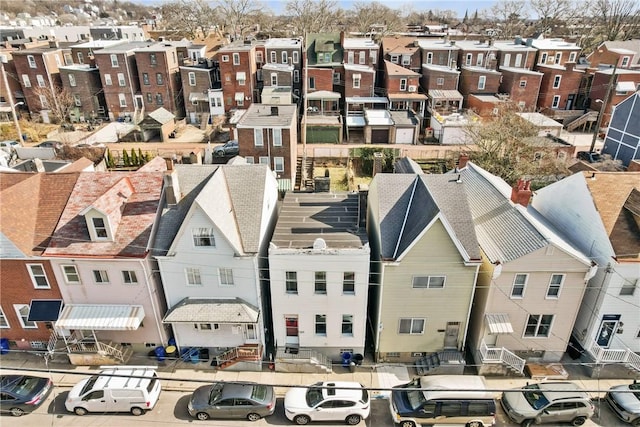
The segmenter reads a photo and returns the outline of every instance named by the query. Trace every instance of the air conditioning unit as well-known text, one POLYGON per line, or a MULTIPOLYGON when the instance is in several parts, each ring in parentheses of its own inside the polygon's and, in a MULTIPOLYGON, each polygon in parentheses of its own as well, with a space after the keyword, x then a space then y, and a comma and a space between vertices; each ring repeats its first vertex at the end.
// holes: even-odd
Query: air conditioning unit
POLYGON ((408 87, 408 91, 411 92, 416 92, 417 90, 417 86, 415 85, 409 85, 408 87))

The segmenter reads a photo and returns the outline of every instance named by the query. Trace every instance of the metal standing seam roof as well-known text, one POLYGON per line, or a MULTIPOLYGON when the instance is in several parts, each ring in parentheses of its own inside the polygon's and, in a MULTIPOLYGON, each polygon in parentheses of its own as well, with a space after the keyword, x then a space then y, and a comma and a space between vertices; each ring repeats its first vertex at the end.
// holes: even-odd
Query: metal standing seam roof
POLYGON ((200 322, 205 323, 257 323, 259 316, 259 309, 245 301, 239 298, 225 299, 203 298, 191 298, 187 297, 181 301, 169 310, 163 321, 165 323, 196 323, 200 322))
POLYGON ((136 330, 140 327, 145 315, 143 305, 120 305, 98 304, 68 304, 63 309, 58 319, 55 323, 55 328, 60 329, 73 330, 77 329, 90 330, 107 330, 111 331, 136 330))

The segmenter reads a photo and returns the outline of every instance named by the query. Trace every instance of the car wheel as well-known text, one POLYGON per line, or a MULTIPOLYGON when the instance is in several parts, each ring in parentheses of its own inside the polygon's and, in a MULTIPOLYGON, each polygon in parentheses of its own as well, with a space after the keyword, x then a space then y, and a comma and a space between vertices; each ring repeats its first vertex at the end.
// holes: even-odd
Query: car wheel
POLYGON ((295 417, 293 421, 297 424, 300 425, 306 425, 311 421, 309 417, 305 415, 299 415, 295 417))
POLYGON ((484 427, 483 423, 480 421, 472 421, 468 423, 467 423, 466 427, 484 427))
POLYGON ((224 157, 225 155, 224 151, 214 151, 213 155, 216 157, 224 157))
POLYGON ((250 421, 258 421, 261 417, 259 414, 255 413, 251 413, 247 415, 247 419, 250 421))
POLYGON ((586 417, 577 417, 572 420, 571 425, 575 426, 579 426, 583 425, 586 421, 586 417))
POLYGON ((640 418, 637 419, 631 422, 631 425, 635 427, 640 427, 640 418))
POLYGON ((132 410, 131 411, 132 415, 137 416, 143 415, 144 414, 144 410, 138 407, 134 407, 130 409, 132 410))
POLYGON ((360 415, 354 414, 353 415, 349 415, 345 420, 346 424, 349 425, 356 425, 360 423, 361 419, 360 415))
POLYGON ((203 412, 200 412, 196 414, 196 418, 199 420, 204 421, 209 419, 209 415, 207 413, 203 412))
POLYGON ((411 421, 403 421, 400 423, 400 427, 416 427, 415 423, 411 421))
POLYGON ((78 407, 74 409, 74 413, 79 416, 82 416, 87 414, 88 412, 85 408, 79 407, 78 407))
POLYGON ((534 424, 534 420, 532 419, 527 419, 523 421, 522 420, 521 427, 530 427, 534 424))
POLYGON ((23 415, 24 415, 25 411, 23 409, 15 407, 16 408, 11 408, 10 412, 12 416, 19 417, 23 415))

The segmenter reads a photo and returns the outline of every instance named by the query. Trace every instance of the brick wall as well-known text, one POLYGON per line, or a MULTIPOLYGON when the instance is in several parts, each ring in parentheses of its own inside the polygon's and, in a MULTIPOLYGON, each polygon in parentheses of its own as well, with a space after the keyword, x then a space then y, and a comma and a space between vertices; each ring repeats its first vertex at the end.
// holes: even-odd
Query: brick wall
POLYGON ((461 71, 459 89, 460 93, 466 98, 469 94, 493 94, 498 93, 500 82, 500 74, 488 70, 485 72, 471 68, 462 67, 461 71), (480 76, 485 76, 485 82, 484 89, 479 89, 480 76))
POLYGON ((83 114, 85 118, 90 118, 92 113, 98 114, 99 108, 102 106, 106 111, 106 106, 102 92, 102 88, 99 71, 95 68, 90 70, 84 71, 62 68, 60 73, 63 86, 74 95, 78 95, 81 104, 77 109, 78 112, 83 114), (75 81, 75 86, 71 85, 70 74, 75 81))
POLYGON ((533 74, 521 73, 503 70, 502 73, 502 82, 500 83, 499 90, 500 93, 508 93, 510 96, 510 100, 517 104, 524 102, 524 109, 530 111, 536 108, 537 102, 542 76, 533 74), (524 86, 520 86, 523 81, 524 86))
POLYGON ((329 68, 308 68, 306 73, 309 81, 313 78, 314 83, 313 88, 310 82, 308 85, 308 92, 321 91, 333 91, 333 70, 329 68))
POLYGON ((426 69, 423 68, 423 73, 421 79, 421 84, 424 90, 458 90, 459 73, 455 72, 444 72, 436 70, 426 69), (438 79, 443 79, 442 84, 438 84, 438 79))
POLYGON ((375 87, 374 73, 364 72, 345 69, 344 84, 345 89, 344 94, 345 97, 354 97, 358 96, 363 97, 370 97, 374 95, 374 85, 375 87), (354 75, 360 74, 360 83, 359 88, 354 87, 354 75))
POLYGON ((117 54, 118 62, 117 68, 112 66, 110 54, 103 54, 96 51, 95 56, 96 64, 99 70, 106 106, 112 120, 122 116, 126 113, 133 114, 135 110, 134 100, 131 94, 139 92, 139 85, 135 57, 132 52, 117 54), (125 87, 119 86, 118 73, 123 73, 125 80, 125 87), (123 94, 126 102, 126 106, 120 106, 120 99, 119 94, 123 94), (111 85, 107 84, 106 75, 110 75, 111 85))
POLYGON ((43 53, 14 52, 13 55, 17 76, 20 82, 27 106, 31 113, 37 113, 43 109, 36 91, 38 87, 38 75, 42 76, 45 87, 50 87, 49 75, 54 86, 61 86, 59 71, 56 59, 56 55, 60 64, 64 64, 64 58, 61 50, 57 50, 43 53), (29 54, 33 56, 36 64, 36 68, 30 68, 28 58, 29 54), (29 76, 30 87, 27 87, 24 83, 23 75, 29 76))
POLYGON ((220 62, 220 73, 222 88, 224 95, 224 107, 226 111, 236 108, 246 109, 252 104, 254 97, 256 67, 255 58, 255 47, 250 49, 226 50, 219 53, 218 58, 220 62), (238 79, 238 73, 245 72, 245 81, 238 79), (236 94, 243 94, 244 99, 241 101, 236 100, 236 94), (234 53, 238 55, 239 60, 239 64, 234 64, 234 53))
POLYGON ((269 167, 274 170, 274 157, 282 157, 284 160, 284 172, 278 172, 278 178, 295 180, 297 129, 294 124, 294 127, 287 129, 282 129, 282 147, 273 146, 273 130, 269 128, 262 128, 263 140, 263 146, 259 147, 255 147, 255 137, 253 128, 238 128, 239 154, 245 157, 252 157, 255 163, 259 163, 261 157, 269 157, 269 167))
POLYGON ((143 97, 144 106, 147 113, 162 107, 174 114, 178 120, 185 116, 183 98, 180 94, 181 90, 181 83, 179 71, 179 65, 175 48, 153 51, 145 50, 135 52, 135 56, 138 70, 138 79, 143 97), (153 65, 151 58, 154 54, 157 62, 153 65))
POLYGON ((209 104, 204 101, 198 101, 195 106, 190 99, 190 95, 191 93, 208 96, 208 91, 212 86, 214 69, 190 67, 180 69, 181 82, 183 90, 183 94, 186 116, 189 121, 192 113, 200 114, 205 113, 209 113, 209 104), (191 87, 189 76, 190 72, 195 74, 195 85, 191 87))
POLYGON ((544 73, 541 83, 537 106, 541 109, 546 108, 550 108, 563 110, 567 109, 567 102, 572 94, 574 99, 574 104, 578 94, 583 73, 578 71, 563 69, 556 67, 542 67, 538 66, 537 71, 544 73), (554 89, 554 83, 556 76, 560 76, 560 86, 554 89), (559 97, 559 101, 557 107, 553 107, 555 95, 559 97))

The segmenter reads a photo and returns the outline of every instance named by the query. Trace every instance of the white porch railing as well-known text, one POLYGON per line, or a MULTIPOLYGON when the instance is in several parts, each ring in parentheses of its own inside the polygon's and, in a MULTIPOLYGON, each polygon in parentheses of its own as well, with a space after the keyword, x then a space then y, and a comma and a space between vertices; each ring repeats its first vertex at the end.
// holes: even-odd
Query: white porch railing
POLYGON ((298 351, 294 353, 290 352, 286 352, 283 348, 278 348, 276 352, 276 359, 282 362, 286 362, 288 360, 304 360, 313 365, 318 365, 323 367, 328 372, 332 372, 332 362, 328 357, 321 353, 308 349, 298 349, 298 351))
POLYGON ((483 363, 501 363, 505 364, 521 374, 524 372, 525 360, 503 347, 488 347, 483 339, 480 348, 483 363))
POLYGON ((607 349, 598 345, 596 341, 592 341, 588 349, 588 350, 594 358, 596 363, 618 363, 625 364, 636 371, 640 372, 640 356, 629 349, 607 349))

